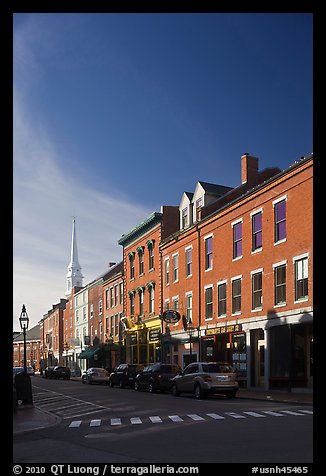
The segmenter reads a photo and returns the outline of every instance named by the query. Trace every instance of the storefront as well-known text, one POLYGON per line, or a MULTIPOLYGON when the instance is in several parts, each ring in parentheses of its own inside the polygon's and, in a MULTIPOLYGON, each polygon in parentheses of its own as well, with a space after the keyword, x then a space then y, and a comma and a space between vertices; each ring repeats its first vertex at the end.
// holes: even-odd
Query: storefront
POLYGON ((161 359, 161 321, 157 319, 154 321, 138 324, 130 329, 126 333, 126 363, 141 364, 145 365, 149 363, 159 362, 161 359))
POLYGON ((242 327, 241 324, 236 324, 206 329, 205 334, 202 338, 201 348, 202 359, 206 361, 223 361, 230 362, 237 371, 239 383, 242 387, 247 385, 247 356, 246 333, 242 331, 242 327))

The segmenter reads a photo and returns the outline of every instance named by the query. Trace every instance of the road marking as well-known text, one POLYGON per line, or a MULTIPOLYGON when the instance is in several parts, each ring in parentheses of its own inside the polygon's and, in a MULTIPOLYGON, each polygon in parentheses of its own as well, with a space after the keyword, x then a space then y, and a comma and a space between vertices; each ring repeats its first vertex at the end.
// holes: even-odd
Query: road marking
POLYGON ((130 418, 131 425, 132 424, 142 424, 142 420, 138 417, 134 417, 130 418))
POLYGON ((96 426, 100 426, 101 424, 101 420, 99 419, 93 419, 95 420, 91 420, 90 425, 92 427, 96 426))
POLYGON ((180 416, 176 415, 170 415, 172 416, 168 416, 173 422, 177 422, 184 421, 180 416))
POLYGON ((224 414, 231 416, 232 418, 241 419, 246 418, 245 416, 237 414, 238 413, 232 412, 227 412, 224 414))
POLYGON ((303 414, 298 412, 287 410, 282 410, 282 413, 285 413, 290 415, 299 416, 304 416, 303 414))
POLYGON ((207 413, 206 415, 214 419, 224 419, 226 418, 215 413, 207 413))
POLYGON ((74 421, 70 423, 69 427, 72 428, 76 428, 80 426, 82 422, 81 420, 77 420, 79 421, 74 421))
POLYGON ((101 412, 104 410, 95 410, 93 411, 80 413, 80 414, 71 415, 62 417, 63 419, 67 419, 74 418, 79 416, 83 416, 95 413, 101 412))
POLYGON ((111 418, 111 426, 120 425, 121 425, 121 418, 111 418))
POLYGON ((204 418, 199 416, 200 415, 194 414, 188 414, 188 416, 192 419, 196 421, 203 420, 204 420, 204 418))
POLYGON ((152 422, 153 423, 162 423, 162 419, 158 416, 150 416, 149 418, 152 422))
POLYGON ((263 415, 259 413, 252 411, 246 411, 242 412, 244 413, 251 416, 259 418, 260 417, 261 417, 265 418, 266 416, 267 415, 263 415))
POLYGON ((303 409, 298 411, 308 414, 313 414, 313 411, 311 410, 307 410, 303 409))
POLYGON ((272 416, 280 417, 284 417, 285 415, 281 413, 273 411, 264 411, 262 412, 272 416))

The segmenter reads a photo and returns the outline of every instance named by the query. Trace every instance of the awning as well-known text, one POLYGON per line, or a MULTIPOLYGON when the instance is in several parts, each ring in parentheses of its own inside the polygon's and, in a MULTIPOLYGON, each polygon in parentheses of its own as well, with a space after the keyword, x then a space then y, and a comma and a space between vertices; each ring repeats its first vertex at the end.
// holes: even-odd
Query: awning
POLYGON ((81 352, 78 357, 80 359, 89 359, 91 358, 100 351, 100 347, 96 347, 94 348, 89 348, 81 352))

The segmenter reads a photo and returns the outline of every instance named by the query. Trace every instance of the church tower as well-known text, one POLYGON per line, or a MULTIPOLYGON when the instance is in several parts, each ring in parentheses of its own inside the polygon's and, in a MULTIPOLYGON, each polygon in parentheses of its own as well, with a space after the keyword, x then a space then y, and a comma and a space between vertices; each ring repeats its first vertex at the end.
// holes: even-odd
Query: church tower
POLYGON ((68 266, 68 271, 66 276, 67 282, 66 296, 69 297, 71 293, 72 288, 76 286, 81 287, 83 286, 83 276, 81 272, 81 267, 78 260, 77 243, 76 237, 75 222, 75 217, 73 217, 72 237, 71 244, 71 253, 70 262, 68 266))

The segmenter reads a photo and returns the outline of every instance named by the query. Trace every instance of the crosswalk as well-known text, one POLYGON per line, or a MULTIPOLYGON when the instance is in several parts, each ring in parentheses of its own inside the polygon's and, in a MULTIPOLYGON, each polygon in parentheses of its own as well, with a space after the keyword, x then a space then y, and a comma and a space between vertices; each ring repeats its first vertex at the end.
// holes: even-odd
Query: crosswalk
POLYGON ((175 415, 160 416, 156 415, 143 417, 135 416, 133 417, 101 419, 93 419, 89 421, 75 420, 71 421, 68 428, 79 428, 83 423, 91 427, 98 427, 102 426, 111 427, 119 427, 127 425, 139 425, 148 423, 155 424, 162 424, 168 422, 179 423, 177 422, 197 421, 225 420, 229 418, 238 419, 245 419, 249 417, 254 418, 282 417, 291 416, 304 416, 313 414, 313 410, 303 409, 294 411, 292 410, 287 410, 271 411, 267 410, 258 412, 256 411, 230 412, 226 412, 222 414, 212 413, 206 413, 201 415, 197 414, 175 415))

